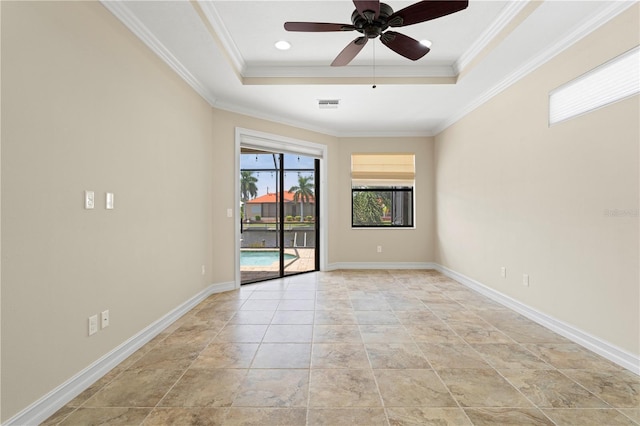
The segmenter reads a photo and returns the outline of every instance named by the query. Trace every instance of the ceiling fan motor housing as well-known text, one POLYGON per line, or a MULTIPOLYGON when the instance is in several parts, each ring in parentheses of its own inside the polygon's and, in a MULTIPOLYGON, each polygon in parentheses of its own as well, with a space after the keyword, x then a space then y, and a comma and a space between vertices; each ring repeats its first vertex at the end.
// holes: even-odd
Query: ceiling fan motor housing
POLYGON ((356 7, 351 17, 352 24, 325 23, 319 22, 285 22, 284 26, 287 31, 320 32, 347 31, 358 31, 361 35, 349 43, 332 62, 330 66, 344 66, 350 63, 363 48, 369 40, 379 37, 383 45, 405 58, 415 61, 421 58, 430 51, 429 47, 410 37, 395 31, 385 31, 390 27, 401 27, 427 21, 461 11, 468 7, 468 0, 453 0, 443 1, 439 0, 425 1, 419 1, 396 12, 388 5, 377 0, 352 0, 356 7))
POLYGON ((363 34, 368 38, 375 38, 381 35, 390 25, 388 19, 393 13, 393 9, 388 5, 384 3, 380 3, 380 11, 378 16, 376 19, 374 11, 366 11, 361 15, 356 8, 352 14, 351 20, 356 30, 357 31, 363 34))

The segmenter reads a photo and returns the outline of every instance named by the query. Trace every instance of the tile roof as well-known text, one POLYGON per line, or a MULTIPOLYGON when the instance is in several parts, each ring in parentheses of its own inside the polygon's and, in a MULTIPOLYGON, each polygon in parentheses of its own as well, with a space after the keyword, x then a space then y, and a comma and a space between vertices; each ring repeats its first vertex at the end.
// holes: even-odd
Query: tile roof
MULTIPOLYGON (((268 193, 268 194, 246 201, 246 204, 255 204, 270 203, 274 203, 278 202, 277 195, 278 193, 268 193)), ((283 197, 285 203, 293 202, 294 198, 294 192, 285 191, 283 197)), ((315 201, 313 196, 311 196, 308 202, 312 203, 315 201)))

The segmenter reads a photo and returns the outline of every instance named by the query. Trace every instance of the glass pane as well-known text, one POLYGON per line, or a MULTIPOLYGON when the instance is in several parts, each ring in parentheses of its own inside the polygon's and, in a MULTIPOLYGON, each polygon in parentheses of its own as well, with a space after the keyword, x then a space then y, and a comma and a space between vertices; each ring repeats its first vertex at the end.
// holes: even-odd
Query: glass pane
POLYGON ((317 225, 316 216, 316 166, 316 159, 309 157, 285 154, 284 159, 284 236, 285 258, 285 275, 316 270, 316 229, 317 225))
POLYGON ((240 261, 241 283, 252 282, 265 279, 280 277, 279 203, 280 194, 277 192, 279 176, 279 154, 253 152, 241 154, 240 165, 241 233, 241 246, 240 261))
POLYGON ((411 188, 395 189, 386 189, 354 188, 352 191, 352 227, 408 227, 413 226, 413 193, 411 188))

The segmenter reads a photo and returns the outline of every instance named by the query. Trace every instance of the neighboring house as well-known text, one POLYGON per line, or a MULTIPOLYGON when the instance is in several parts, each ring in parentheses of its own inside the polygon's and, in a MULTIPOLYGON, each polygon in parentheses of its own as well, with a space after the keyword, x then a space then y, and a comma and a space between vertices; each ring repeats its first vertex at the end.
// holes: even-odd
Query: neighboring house
MULTIPOLYGON (((256 216, 260 216, 264 220, 275 220, 278 213, 279 193, 266 193, 268 194, 250 200, 245 203, 246 219, 254 220, 256 216)), ((315 217, 315 198, 310 196, 309 203, 303 203, 302 208, 302 215, 300 202, 294 201, 294 192, 285 191, 283 196, 284 200, 284 212, 285 216, 311 216, 315 217)))

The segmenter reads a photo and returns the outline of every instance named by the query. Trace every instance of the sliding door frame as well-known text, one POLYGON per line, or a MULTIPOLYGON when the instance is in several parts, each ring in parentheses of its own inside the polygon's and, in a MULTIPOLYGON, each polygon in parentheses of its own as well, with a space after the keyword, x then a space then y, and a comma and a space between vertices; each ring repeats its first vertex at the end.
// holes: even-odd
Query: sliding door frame
MULTIPOLYGON (((325 145, 244 128, 236 127, 235 132, 235 176, 234 207, 235 251, 235 288, 240 288, 241 283, 240 264, 240 208, 240 163, 241 147, 252 148, 270 152, 302 155, 316 158, 320 160, 319 173, 320 177, 319 188, 326 188, 328 149, 325 145)), ((326 197, 326 191, 321 190, 319 194, 319 216, 320 220, 318 224, 319 250, 316 250, 316 255, 319 259, 318 266, 321 271, 326 270, 327 260, 327 232, 326 219, 328 212, 328 205, 326 197)))

